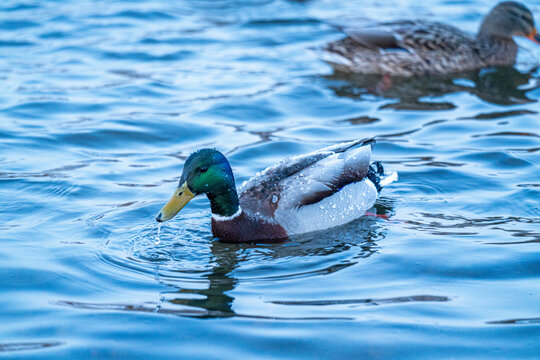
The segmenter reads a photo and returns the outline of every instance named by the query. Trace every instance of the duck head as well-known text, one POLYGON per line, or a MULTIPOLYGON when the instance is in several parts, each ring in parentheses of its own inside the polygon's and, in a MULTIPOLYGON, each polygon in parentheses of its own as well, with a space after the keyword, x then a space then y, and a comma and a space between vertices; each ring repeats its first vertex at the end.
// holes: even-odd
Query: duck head
POLYGON ((189 156, 186 161, 177 187, 168 203, 160 210, 156 217, 157 222, 162 222, 173 218, 191 199, 200 194, 206 194, 210 201, 211 205, 212 213, 223 216, 230 216, 238 211, 238 197, 236 191, 233 173, 229 163, 222 153, 214 149, 201 149, 189 156))
POLYGON ((540 36, 536 30, 533 16, 530 10, 524 5, 518 2, 506 1, 498 4, 486 15, 481 25, 478 36, 483 37, 494 37, 510 39, 514 36, 521 36, 526 37, 540 45, 540 36))

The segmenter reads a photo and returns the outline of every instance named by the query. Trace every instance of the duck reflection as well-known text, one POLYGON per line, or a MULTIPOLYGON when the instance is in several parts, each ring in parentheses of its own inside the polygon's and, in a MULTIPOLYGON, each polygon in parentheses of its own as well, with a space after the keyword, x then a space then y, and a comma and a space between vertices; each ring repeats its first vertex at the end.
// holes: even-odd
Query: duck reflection
MULTIPOLYGON (((203 318, 234 317, 269 318, 262 315, 249 315, 236 313, 233 308, 234 298, 231 293, 240 282, 245 279, 235 277, 235 270, 244 265, 257 268, 257 264, 266 263, 270 269, 278 260, 289 258, 322 257, 343 253, 346 258, 340 258, 339 262, 324 262, 324 266, 315 269, 307 270, 303 267, 295 271, 294 267, 286 269, 274 268, 274 271, 266 269, 261 276, 250 277, 248 281, 274 281, 298 277, 307 277, 330 274, 356 264, 359 260, 370 256, 378 251, 377 242, 384 237, 384 231, 379 220, 372 216, 366 216, 343 226, 324 231, 306 234, 292 238, 286 243, 256 245, 244 244, 227 244, 216 241, 210 243, 213 267, 210 272, 201 277, 209 282, 205 289, 180 289, 164 294, 170 304, 188 308, 176 310, 178 315, 187 316, 194 316, 203 318), (350 252, 352 256, 346 256, 346 252, 350 252)), ((390 204, 379 204, 376 208, 377 213, 383 217, 389 216, 392 212, 390 204)), ((337 258, 333 256, 328 260, 337 258)), ((167 312, 174 311, 169 308, 167 312)), ((166 304, 161 308, 167 308, 166 304)))
MULTIPOLYGON (((387 219, 393 215, 393 200, 382 197, 375 207, 376 214, 365 216, 343 226, 292 238, 286 243, 257 245, 241 244, 227 244, 215 241, 209 243, 210 254, 209 261, 211 266, 207 272, 202 274, 197 271, 183 270, 177 267, 178 263, 173 261, 168 265, 161 263, 156 269, 156 281, 170 288, 170 290, 159 293, 161 301, 133 304, 76 302, 72 301, 57 301, 56 305, 95 310, 141 312, 172 315, 185 317, 212 318, 240 317, 249 318, 299 320, 351 320, 355 318, 330 316, 318 317, 279 317, 266 314, 240 313, 235 311, 233 291, 241 282, 262 283, 278 286, 284 281, 292 279, 311 279, 335 273, 349 267, 378 252, 378 242, 385 237, 386 227, 380 218, 387 219), (197 274, 196 279, 191 276, 185 274, 197 274), (200 284, 205 284, 204 288, 200 288, 200 284)), ((267 299, 268 303, 286 306, 302 306, 346 304, 376 305, 415 302, 450 301, 446 296, 420 295, 407 295, 390 298, 380 298, 336 299, 285 301, 278 299, 267 299)))
POLYGON ((232 246, 215 242, 210 244, 212 256, 213 266, 211 270, 207 275, 203 275, 202 278, 208 281, 208 288, 204 289, 192 289, 182 288, 172 292, 166 293, 168 298, 173 297, 173 299, 168 300, 171 304, 187 306, 199 310, 198 312, 186 313, 182 315, 187 315, 210 318, 235 316, 232 306, 234 298, 227 293, 234 289, 239 281, 230 274, 238 267, 239 260, 238 254, 232 246), (183 295, 180 297, 175 297, 179 294, 183 295))
POLYGON ((502 105, 509 105, 536 102, 527 96, 528 92, 540 87, 536 68, 522 73, 513 67, 496 67, 449 76, 438 76, 405 78, 374 75, 348 74, 337 72, 324 78, 330 82, 329 86, 337 96, 358 99, 371 95, 380 96, 387 99, 398 99, 398 102, 384 105, 381 107, 402 110, 449 110, 455 108, 455 104, 448 102, 431 102, 422 98, 431 97, 440 97, 450 93, 466 92, 476 96, 483 100, 493 104, 502 105))

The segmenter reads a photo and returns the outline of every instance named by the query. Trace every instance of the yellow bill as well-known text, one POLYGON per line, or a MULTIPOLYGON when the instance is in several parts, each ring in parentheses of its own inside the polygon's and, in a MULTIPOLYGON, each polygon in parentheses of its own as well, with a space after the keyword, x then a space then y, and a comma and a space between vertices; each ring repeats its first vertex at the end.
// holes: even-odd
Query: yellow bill
POLYGON ((187 182, 185 182, 176 189, 173 195, 168 202, 160 211, 156 217, 156 221, 161 222, 166 221, 174 217, 191 199, 195 196, 188 187, 187 182))

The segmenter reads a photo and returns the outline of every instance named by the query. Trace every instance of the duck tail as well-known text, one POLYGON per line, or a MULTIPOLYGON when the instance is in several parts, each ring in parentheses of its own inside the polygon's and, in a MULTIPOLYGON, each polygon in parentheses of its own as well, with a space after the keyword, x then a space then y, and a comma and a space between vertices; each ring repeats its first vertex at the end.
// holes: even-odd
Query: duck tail
POLYGON ((375 186, 379 194, 383 187, 397 180, 398 178, 397 172, 393 171, 389 172, 385 172, 381 162, 378 161, 371 164, 370 165, 367 177, 375 186))

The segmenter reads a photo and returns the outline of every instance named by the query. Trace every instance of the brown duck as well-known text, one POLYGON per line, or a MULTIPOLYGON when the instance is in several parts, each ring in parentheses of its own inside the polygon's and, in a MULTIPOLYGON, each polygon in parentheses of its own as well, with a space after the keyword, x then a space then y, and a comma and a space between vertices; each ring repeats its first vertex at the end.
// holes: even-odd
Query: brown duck
POLYGON ((230 165, 224 155, 215 149, 203 149, 191 154, 185 162, 178 186, 169 202, 161 209, 156 218, 160 222, 172 219, 195 195, 204 194, 209 198, 212 215, 212 232, 215 237, 227 242, 265 242, 285 239, 291 235, 321 230, 347 223, 365 214, 366 210, 373 206, 381 188, 397 179, 397 174, 393 172, 385 174, 381 163, 371 163, 371 150, 375 143, 372 138, 334 145, 311 153, 290 158, 268 168, 245 183, 242 187, 238 195, 230 165))
POLYGON ((536 30, 532 13, 527 7, 520 3, 509 1, 499 3, 485 16, 477 34, 473 37, 450 25, 430 21, 410 20, 382 23, 375 26, 358 29, 344 29, 348 37, 328 44, 324 49, 323 58, 337 70, 343 72, 397 76, 406 76, 453 73, 493 66, 514 65, 517 49, 513 36, 525 36, 540 45, 540 36, 536 30))

